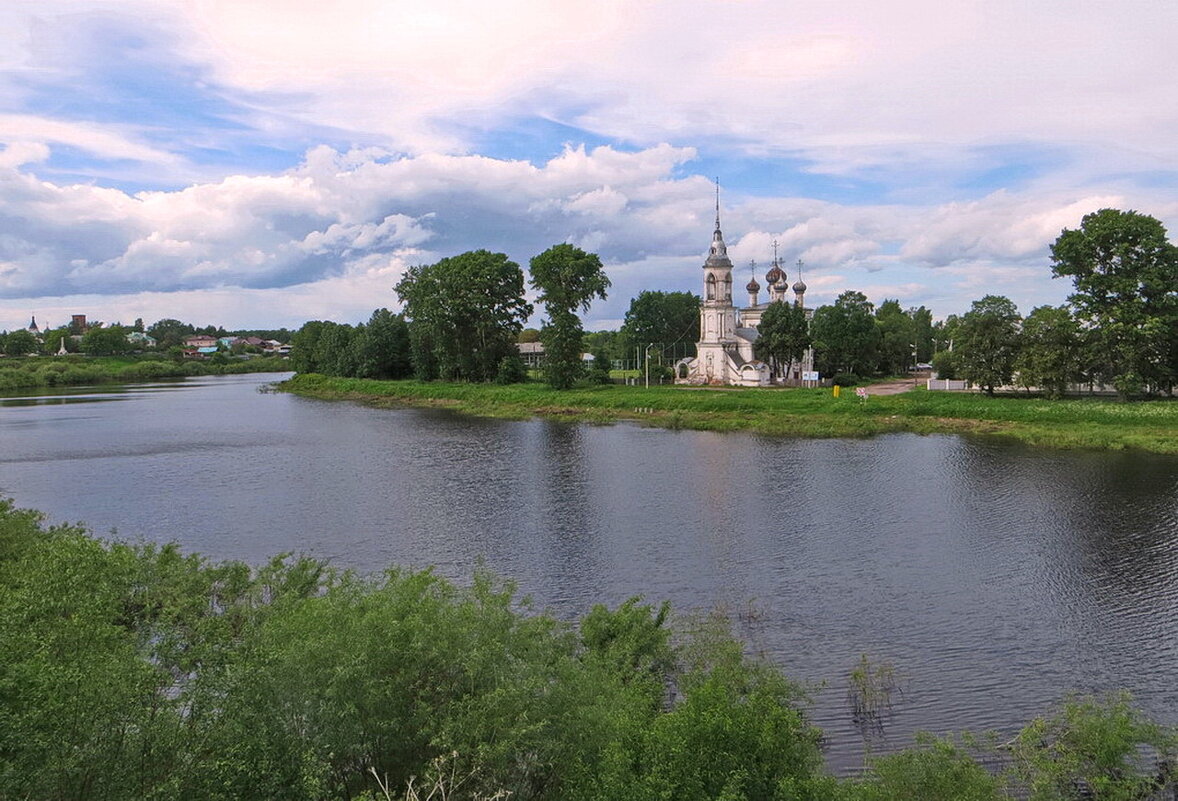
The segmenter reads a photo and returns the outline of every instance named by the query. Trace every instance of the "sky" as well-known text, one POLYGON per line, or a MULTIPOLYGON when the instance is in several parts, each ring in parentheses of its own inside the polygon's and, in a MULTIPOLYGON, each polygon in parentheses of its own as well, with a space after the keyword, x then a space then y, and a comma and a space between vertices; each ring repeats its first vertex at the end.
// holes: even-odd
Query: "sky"
POLYGON ((600 255, 613 287, 584 317, 587 330, 618 328, 632 297, 644 290, 700 291, 719 181, 722 224, 739 287, 754 268, 761 284, 776 247, 791 282, 805 278, 808 306, 826 305, 847 289, 932 310, 936 318, 962 313, 985 294, 1007 295, 1022 311, 1066 300, 1071 284, 1051 277, 1049 245, 1086 214, 1108 206, 1151 214, 1178 232, 1178 47, 1178 4, 1153 0, 985 0, 729 0, 547 0, 4 0, 0 16, 0 329, 65 324, 74 312, 109 322, 172 318, 231 329, 297 327, 310 318, 360 323, 377 307, 400 309, 393 287, 407 267, 481 248, 504 253, 522 266, 552 244, 568 242, 600 255))

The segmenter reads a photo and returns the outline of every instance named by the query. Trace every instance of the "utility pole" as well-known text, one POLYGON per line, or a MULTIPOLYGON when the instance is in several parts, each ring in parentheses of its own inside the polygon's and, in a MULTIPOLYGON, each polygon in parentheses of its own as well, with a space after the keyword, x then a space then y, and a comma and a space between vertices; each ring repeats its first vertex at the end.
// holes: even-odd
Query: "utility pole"
POLYGON ((654 343, 649 343, 645 350, 645 387, 649 389, 649 354, 650 348, 654 346, 654 343))

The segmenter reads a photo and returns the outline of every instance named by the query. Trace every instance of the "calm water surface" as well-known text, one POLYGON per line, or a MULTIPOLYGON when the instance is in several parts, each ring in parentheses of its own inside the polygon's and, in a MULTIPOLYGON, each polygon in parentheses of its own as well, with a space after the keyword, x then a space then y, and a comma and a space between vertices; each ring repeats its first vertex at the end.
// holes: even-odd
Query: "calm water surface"
POLYGON ((429 566, 461 580, 481 561, 560 616, 580 615, 596 602, 618 603, 637 593, 684 610, 721 606, 733 613, 749 641, 797 678, 816 683, 814 717, 828 734, 831 766, 844 771, 861 760, 862 740, 847 712, 845 678, 862 651, 894 663, 903 688, 876 748, 904 745, 915 730, 1013 730, 1069 690, 1130 689, 1154 716, 1178 723, 1178 459, 1136 454, 1056 452, 948 436, 895 435, 866 440, 790 440, 749 435, 475 419, 436 411, 375 409, 257 392, 272 376, 228 376, 0 400, 0 492, 59 521, 82 521, 98 533, 128 539, 173 540, 209 556, 259 562, 280 551, 306 551, 340 565, 375 571, 390 563, 429 566))

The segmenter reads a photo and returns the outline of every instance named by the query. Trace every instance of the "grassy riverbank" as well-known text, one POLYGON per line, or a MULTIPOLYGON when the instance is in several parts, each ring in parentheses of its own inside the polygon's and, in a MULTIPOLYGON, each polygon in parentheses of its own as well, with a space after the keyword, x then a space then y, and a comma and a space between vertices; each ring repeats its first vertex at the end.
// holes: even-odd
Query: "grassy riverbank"
POLYGON ((354 400, 372 404, 449 408, 471 414, 516 419, 538 416, 601 423, 630 419, 662 427, 725 431, 742 430, 765 434, 810 437, 857 437, 896 432, 935 433, 975 433, 1010 437, 1029 444, 1063 448, 1136 449, 1160 453, 1178 453, 1178 401, 1121 402, 1091 398, 1056 401, 1025 397, 990 397, 974 394, 929 392, 922 389, 892 396, 873 396, 862 402, 849 390, 836 400, 829 389, 708 389, 666 386, 649 388, 611 385, 556 392, 539 383, 503 386, 330 378, 312 374, 295 376, 280 388, 307 397, 354 400))
POLYGON ((9 358, 0 361, 0 391, 31 389, 47 387, 144 381, 177 377, 262 372, 282 372, 291 370, 289 361, 284 358, 270 357, 231 361, 225 364, 191 360, 178 362, 160 357, 89 357, 73 355, 61 357, 9 358))

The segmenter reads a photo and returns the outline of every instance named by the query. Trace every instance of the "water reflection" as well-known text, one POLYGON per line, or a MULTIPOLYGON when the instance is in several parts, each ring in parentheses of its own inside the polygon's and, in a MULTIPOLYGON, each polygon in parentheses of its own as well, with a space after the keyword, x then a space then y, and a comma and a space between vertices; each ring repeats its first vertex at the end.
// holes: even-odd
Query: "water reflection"
POLYGON ((479 562, 519 583, 540 604, 568 617, 639 594, 682 610, 720 605, 731 611, 752 642, 798 679, 829 683, 816 692, 814 714, 829 736, 831 763, 844 769, 860 761, 862 744, 845 703, 845 676, 864 652, 896 664, 905 690, 884 732, 887 743, 904 743, 916 729, 1014 729, 1068 689, 1129 688, 1153 714, 1174 722, 1178 699, 1178 459, 1126 454, 1047 452, 985 439, 900 435, 867 440, 794 440, 734 434, 471 419, 443 411, 385 410, 257 393, 258 376, 214 378, 117 394, 128 402, 0 407, 0 491, 61 521, 85 520, 96 530, 130 538, 175 539, 212 557, 262 561, 279 551, 306 551, 367 572, 402 563, 464 580, 479 562))

